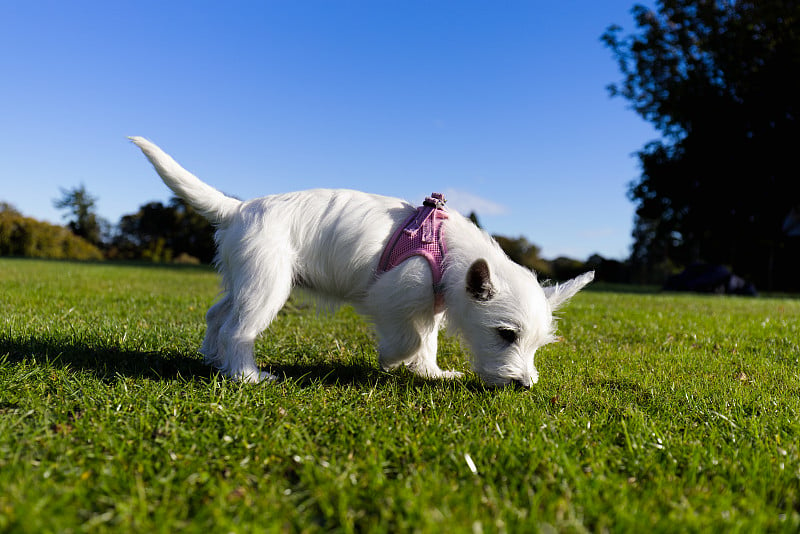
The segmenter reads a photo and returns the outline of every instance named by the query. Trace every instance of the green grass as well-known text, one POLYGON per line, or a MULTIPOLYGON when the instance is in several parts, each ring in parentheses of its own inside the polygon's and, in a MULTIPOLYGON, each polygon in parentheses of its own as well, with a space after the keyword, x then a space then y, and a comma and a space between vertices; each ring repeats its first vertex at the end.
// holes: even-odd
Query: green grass
MULTIPOLYGON (((798 531, 800 516, 800 300, 750 299, 589 291, 579 294, 563 312, 558 331, 564 340, 541 350, 536 360, 541 379, 531 392, 485 389, 473 374, 454 382, 421 381, 406 372, 382 373, 368 327, 348 308, 325 318, 299 306, 284 311, 256 346, 259 363, 288 378, 276 384, 243 385, 221 378, 204 366, 196 352, 204 332, 203 314, 217 294, 217 276, 203 268, 131 266, 0 259, 0 531, 24 532, 327 531, 568 532, 597 531, 798 531)), ((446 366, 467 370, 461 347, 445 337, 439 351, 446 366)))

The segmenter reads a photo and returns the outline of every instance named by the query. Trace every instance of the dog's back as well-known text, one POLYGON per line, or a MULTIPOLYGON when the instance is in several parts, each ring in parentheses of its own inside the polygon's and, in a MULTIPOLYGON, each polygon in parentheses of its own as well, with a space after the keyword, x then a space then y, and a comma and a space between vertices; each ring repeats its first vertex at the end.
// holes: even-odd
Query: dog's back
POLYGON ((189 172, 156 145, 141 137, 130 137, 131 141, 140 148, 168 187, 217 227, 218 262, 223 262, 234 255, 233 247, 240 248, 248 242, 263 242, 260 237, 272 235, 271 243, 280 243, 280 247, 263 253, 283 255, 291 259, 295 283, 328 297, 349 300, 365 293, 371 277, 366 274, 375 271, 379 257, 393 228, 413 212, 414 207, 399 199, 342 189, 319 189, 272 195, 243 202, 225 195, 189 172))
POLYGON ((242 240, 257 239, 260 232, 269 233, 275 242, 285 243, 286 247, 281 253, 291 255, 296 284, 327 297, 351 301, 364 296, 373 278, 381 254, 394 228, 409 216, 415 209, 412 205, 399 199, 344 189, 316 189, 272 195, 244 202, 226 223, 220 226, 219 237, 220 255, 224 257, 227 243, 239 247, 242 240), (239 232, 247 233, 230 240, 227 234, 239 232))

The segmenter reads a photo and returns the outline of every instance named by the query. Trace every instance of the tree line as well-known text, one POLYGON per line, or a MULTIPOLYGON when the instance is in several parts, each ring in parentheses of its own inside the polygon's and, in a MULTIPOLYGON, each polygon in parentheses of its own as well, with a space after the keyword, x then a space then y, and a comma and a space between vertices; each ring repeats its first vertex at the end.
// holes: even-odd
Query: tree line
MULTIPOLYGON (((560 279, 587 268, 597 269, 602 280, 660 283, 682 268, 702 263, 726 266, 764 289, 800 290, 800 185, 800 167, 796 156, 800 142, 800 21, 800 0, 658 0, 653 9, 638 4, 632 8, 637 31, 626 35, 621 27, 612 24, 600 37, 618 63, 623 79, 608 86, 609 95, 627 100, 632 110, 657 128, 663 138, 647 144, 637 152, 642 174, 629 184, 628 197, 636 205, 631 256, 623 263, 594 256, 584 263, 566 258, 542 260, 537 247, 525 239, 494 236, 512 259, 548 277, 560 279)), ((179 199, 146 204, 114 227, 92 216, 94 199, 82 187, 64 192, 56 205, 73 213, 69 228, 110 258, 170 261, 179 258, 208 262, 213 258, 212 227, 179 199)), ((25 236, 10 244, 10 218, 22 217, 7 209, 1 212, 5 226, 0 226, 0 255, 9 250, 38 250, 47 245, 64 251, 72 245, 50 245, 29 220, 25 236)))
POLYGON ((82 186, 61 191, 61 197, 53 202, 56 207, 66 211, 67 228, 41 222, 24 216, 7 203, 0 203, 0 256, 21 256, 51 258, 129 260, 139 260, 159 262, 210 263, 214 256, 213 226, 181 199, 174 197, 167 204, 151 202, 141 206, 137 212, 122 216, 117 224, 113 225, 96 215, 96 199, 82 186))
MULTIPOLYGON (((150 202, 141 206, 135 213, 123 215, 115 226, 96 215, 96 199, 82 186, 61 191, 61 197, 53 201, 56 207, 65 211, 66 227, 55 226, 25 217, 8 204, 0 204, 0 256, 6 255, 55 258, 128 260, 158 262, 211 263, 215 255, 214 227, 181 199, 173 196, 167 204, 150 202)), ((536 271, 541 278, 568 279, 590 269, 598 270, 603 280, 626 282, 624 264, 594 256, 586 262, 568 258, 543 259, 540 254, 540 248, 522 236, 514 238, 494 234, 495 239, 511 259, 536 271)), ((480 227, 477 215, 473 212, 469 218, 480 227)))

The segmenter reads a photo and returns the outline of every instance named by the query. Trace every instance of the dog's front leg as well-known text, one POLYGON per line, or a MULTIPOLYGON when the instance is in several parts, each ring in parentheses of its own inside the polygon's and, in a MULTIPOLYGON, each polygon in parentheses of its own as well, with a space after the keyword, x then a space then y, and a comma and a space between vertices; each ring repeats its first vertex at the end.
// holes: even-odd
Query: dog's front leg
POLYGON ((436 362, 439 329, 443 316, 442 312, 436 315, 432 290, 433 278, 427 261, 420 257, 414 257, 407 260, 400 266, 381 276, 371 289, 366 302, 366 314, 371 317, 377 332, 379 344, 379 363, 383 369, 389 370, 404 364, 414 373, 427 378, 454 378, 462 375, 458 372, 441 370, 436 362))
POLYGON ((423 321, 419 319, 399 321, 395 318, 390 322, 375 321, 379 339, 379 363, 384 370, 391 370, 404 363, 413 373, 425 378, 455 378, 463 375, 459 372, 440 369, 437 363, 438 331, 442 316, 439 314, 428 321, 423 321))
POLYGON ((411 321, 399 321, 395 319, 390 322, 384 322, 376 317, 375 324, 379 342, 379 363, 384 370, 392 370, 412 359, 422 346, 421 337, 411 321))
POLYGON ((414 373, 426 378, 445 378, 450 379, 463 376, 463 373, 451 370, 442 370, 438 365, 437 361, 438 339, 438 334, 443 315, 440 313, 435 315, 432 322, 425 325, 421 330, 420 334, 421 342, 418 351, 406 363, 407 367, 414 373))

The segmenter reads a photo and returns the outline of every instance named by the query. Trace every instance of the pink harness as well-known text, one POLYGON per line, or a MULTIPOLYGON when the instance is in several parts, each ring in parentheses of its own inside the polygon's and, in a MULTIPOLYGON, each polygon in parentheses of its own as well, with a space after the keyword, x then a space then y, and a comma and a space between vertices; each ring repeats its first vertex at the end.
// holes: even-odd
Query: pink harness
POLYGON ((443 310, 444 300, 443 288, 441 283, 444 269, 444 258, 446 254, 446 247, 442 237, 441 225, 449 216, 443 208, 446 201, 441 193, 432 193, 431 197, 427 197, 424 203, 398 228, 389 241, 383 253, 378 266, 378 274, 387 272, 412 256, 419 255, 427 260, 431 268, 433 279, 433 289, 435 300, 435 309, 437 313, 443 310))

